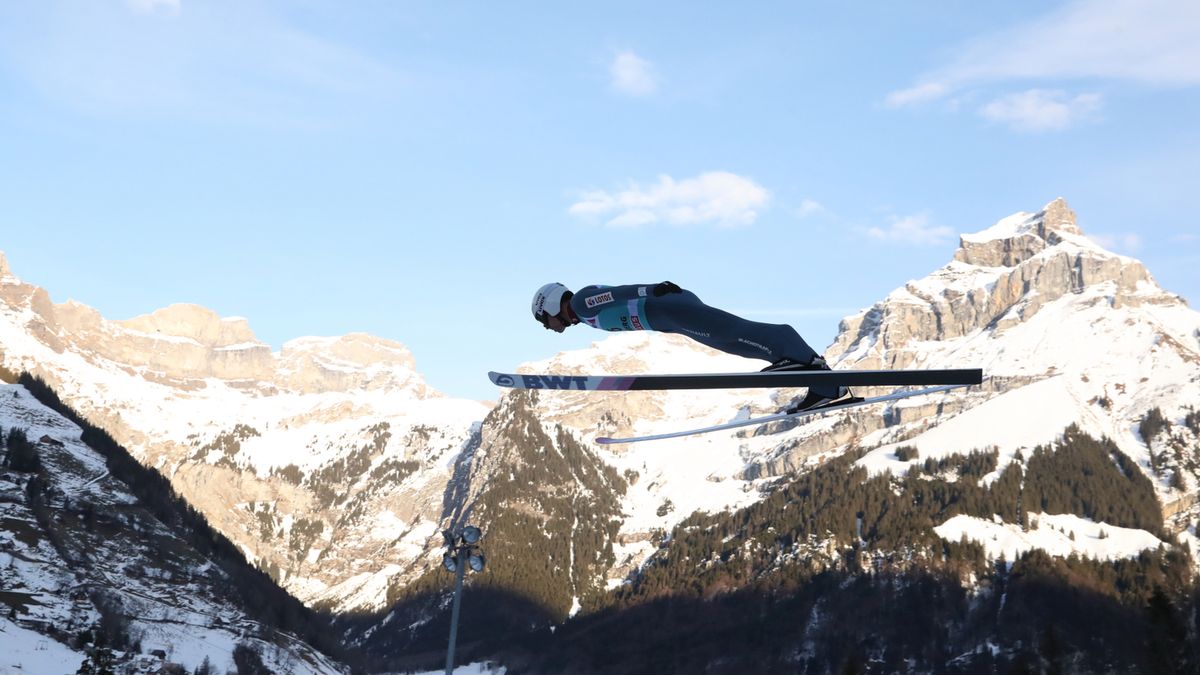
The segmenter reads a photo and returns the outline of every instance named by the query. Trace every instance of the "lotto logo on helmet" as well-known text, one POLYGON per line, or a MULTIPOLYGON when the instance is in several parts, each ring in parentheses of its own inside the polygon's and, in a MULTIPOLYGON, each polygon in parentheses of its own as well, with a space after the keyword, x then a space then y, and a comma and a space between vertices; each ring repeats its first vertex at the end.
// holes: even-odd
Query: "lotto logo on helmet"
POLYGON ((558 283, 551 283, 543 286, 535 293, 533 300, 531 304, 532 311, 535 317, 544 312, 551 315, 558 314, 561 300, 567 291, 566 287, 558 283))
POLYGON ((585 303, 588 308, 593 308, 600 305, 611 303, 615 300, 611 292, 606 292, 596 295, 590 296, 585 299, 585 303))

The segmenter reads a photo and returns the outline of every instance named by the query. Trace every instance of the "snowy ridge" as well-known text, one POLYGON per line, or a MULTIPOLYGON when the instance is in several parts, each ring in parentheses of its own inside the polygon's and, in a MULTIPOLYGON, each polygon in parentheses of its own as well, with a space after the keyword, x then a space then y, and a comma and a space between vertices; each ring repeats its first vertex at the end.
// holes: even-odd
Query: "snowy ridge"
POLYGON ((963 242, 982 243, 1013 238, 1033 231, 1040 221, 1039 215, 1025 212, 1019 212, 1001 219, 995 224, 976 233, 968 233, 960 235, 963 242))

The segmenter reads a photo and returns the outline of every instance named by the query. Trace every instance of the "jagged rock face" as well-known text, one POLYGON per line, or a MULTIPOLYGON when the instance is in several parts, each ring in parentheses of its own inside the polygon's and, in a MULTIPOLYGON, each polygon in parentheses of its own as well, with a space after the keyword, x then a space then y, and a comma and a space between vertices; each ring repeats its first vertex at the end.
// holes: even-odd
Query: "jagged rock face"
MULTIPOLYGON (((912 281, 862 313, 843 320, 841 333, 825 355, 841 369, 983 367, 984 385, 930 400, 908 400, 883 413, 865 409, 844 412, 816 428, 816 422, 803 425, 774 451, 751 459, 745 473, 754 476, 784 475, 833 446, 875 448, 867 464, 904 471, 904 464, 879 458, 889 449, 907 441, 921 447, 1004 445, 1006 453, 1053 441, 1069 423, 1079 424, 1095 437, 1111 437, 1128 457, 1147 465, 1152 451, 1134 430, 1150 409, 1158 406, 1177 426, 1200 401, 1200 315, 1189 309, 1183 299, 1160 288, 1139 261, 1110 253, 1086 238, 1066 203, 1058 199, 1036 214, 1018 213, 981 232, 964 235, 952 262, 925 278, 912 281)), ((1182 488, 1164 489, 1172 468, 1157 476, 1163 503, 1195 505, 1198 482, 1171 478, 1182 488)), ((877 392, 859 387, 863 396, 877 392)))
POLYGON ((223 319, 213 311, 200 306, 188 304, 175 304, 143 316, 117 323, 129 329, 150 334, 158 334, 192 340, 202 346, 212 348, 222 348, 244 343, 257 341, 244 319, 223 319))
POLYGON ((1112 306, 1181 302, 1178 298, 1159 289, 1141 262, 1109 253, 1087 240, 1066 203, 1059 198, 1037 214, 1018 213, 977 234, 963 236, 953 262, 921 281, 911 282, 861 314, 845 319, 829 355, 852 355, 857 368, 902 368, 912 366, 915 355, 902 346, 924 342, 953 340, 986 328, 1001 332, 1028 319, 1048 303, 1090 287, 1104 286, 1112 306), (864 354, 863 348, 869 341, 876 346, 864 354))
POLYGON ((401 344, 361 333, 332 338, 304 338, 291 341, 283 346, 280 372, 274 381, 283 388, 303 392, 374 390, 389 388, 402 388, 417 392, 419 396, 425 397, 438 394, 427 388, 415 369, 415 361, 410 351, 401 344))
POLYGON ((126 321, 107 321, 95 310, 75 302, 53 303, 46 291, 16 279, 0 256, 0 361, 11 372, 27 371, 46 380, 79 412, 103 427, 140 460, 169 476, 178 492, 300 599, 347 609, 379 606, 389 584, 422 574, 444 516, 443 494, 454 457, 471 440, 487 408, 478 402, 449 400, 426 385, 409 350, 399 343, 363 334, 291 340, 277 354, 253 336, 245 319, 227 319, 196 305, 175 305, 126 321))
POLYGON ((960 247, 954 256, 955 260, 969 264, 985 267, 1013 267, 1064 240, 1060 234, 1083 235, 1077 225, 1075 214, 1061 198, 1050 203, 1040 214, 1030 217, 1025 214, 1017 214, 1000 222, 995 229, 1003 229, 1012 225, 1014 221, 1021 221, 1013 235, 992 239, 982 237, 979 241, 969 237, 960 239, 960 247))
POLYGON ((214 378, 267 391, 281 390, 307 394, 393 388, 419 398, 440 395, 428 388, 416 370, 412 354, 403 344, 364 334, 354 334, 333 338, 301 338, 285 344, 280 354, 274 354, 268 345, 257 340, 244 318, 223 318, 201 305, 177 304, 125 321, 107 321, 95 310, 77 302, 53 303, 45 290, 21 282, 11 275, 6 262, 0 259, 0 303, 25 312, 25 330, 42 344, 59 354, 70 351, 95 364, 108 363, 145 378, 188 389, 202 388, 206 378, 214 378))
POLYGON ((229 380, 271 380, 275 364, 270 348, 256 339, 244 319, 223 319, 209 309, 195 305, 177 304, 125 321, 116 321, 110 328, 101 322, 94 327, 98 330, 75 333, 84 340, 78 346, 83 351, 96 351, 112 361, 160 371, 165 377, 183 379, 212 377, 229 380))

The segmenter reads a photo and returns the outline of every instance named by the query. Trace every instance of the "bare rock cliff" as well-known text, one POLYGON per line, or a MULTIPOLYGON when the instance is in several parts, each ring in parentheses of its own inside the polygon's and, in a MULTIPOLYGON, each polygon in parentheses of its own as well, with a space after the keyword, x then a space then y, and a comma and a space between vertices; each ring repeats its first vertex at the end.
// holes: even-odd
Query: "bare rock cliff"
POLYGON ((988 328, 1000 332, 1031 317, 1044 306, 1070 293, 1081 293, 1085 288, 1102 286, 1112 306, 1147 304, 1181 303, 1181 299, 1158 288, 1141 262, 1105 251, 1085 237, 1066 201, 1058 198, 1036 214, 1018 213, 981 232, 962 236, 952 262, 923 280, 910 282, 864 312, 844 320, 828 356, 852 359, 858 368, 904 368, 913 365, 914 354, 903 346, 922 342, 951 340, 988 328))
MULTIPOLYGON (((414 357, 401 343, 365 334, 353 334, 329 338, 302 338, 288 342, 279 354, 257 339, 245 319, 224 317, 209 309, 195 304, 176 304, 124 321, 105 320, 96 310, 72 300, 56 305, 45 290, 22 282, 12 274, 4 257, 0 253, 0 308, 19 316, 28 335, 57 354, 70 352, 95 365, 105 364, 146 379, 186 390, 203 389, 206 379, 213 378, 268 393, 282 390, 300 393, 346 392, 367 389, 404 389, 417 398, 438 396, 416 371, 414 357)), ((26 364, 35 373, 37 364, 26 364)))

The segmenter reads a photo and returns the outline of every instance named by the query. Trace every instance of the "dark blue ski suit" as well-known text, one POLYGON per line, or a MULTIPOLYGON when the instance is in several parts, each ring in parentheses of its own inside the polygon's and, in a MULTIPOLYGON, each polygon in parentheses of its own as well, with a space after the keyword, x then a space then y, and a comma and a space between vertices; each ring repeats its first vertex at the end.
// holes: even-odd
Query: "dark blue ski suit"
MULTIPOLYGON (((570 306, 580 321, 598 329, 611 331, 650 330, 684 335, 714 349, 748 358, 763 359, 772 363, 784 358, 789 358, 801 363, 809 363, 817 354, 790 325, 770 324, 751 321, 706 305, 693 293, 668 282, 657 284, 611 286, 593 285, 582 288, 571 297, 570 306)), ((825 393, 822 388, 816 388, 817 393, 825 393)))

